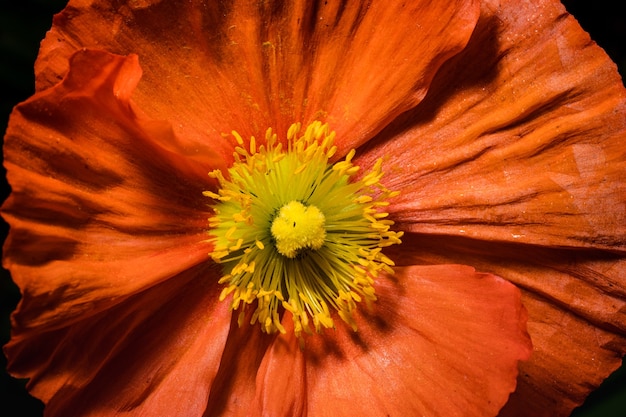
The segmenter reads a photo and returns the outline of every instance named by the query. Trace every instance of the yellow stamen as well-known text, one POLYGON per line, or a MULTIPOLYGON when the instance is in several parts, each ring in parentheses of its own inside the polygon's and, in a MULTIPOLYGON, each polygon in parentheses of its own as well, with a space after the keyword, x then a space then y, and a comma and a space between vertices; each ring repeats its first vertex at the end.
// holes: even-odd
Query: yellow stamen
POLYGON ((208 174, 219 182, 219 189, 202 193, 213 200, 214 215, 209 219, 211 239, 215 248, 210 257, 223 266, 223 275, 219 282, 225 285, 219 300, 231 297, 230 305, 233 310, 241 309, 238 320, 242 326, 248 305, 257 305, 251 316, 251 324, 258 322, 266 333, 286 332, 281 322, 284 311, 292 315, 296 336, 311 332, 311 323, 316 331, 335 326, 334 317, 339 317, 356 331, 358 325, 354 316, 358 302, 370 305, 376 298, 373 282, 381 272, 393 273, 393 262, 382 252, 382 248, 401 242, 402 232, 392 231, 388 213, 382 210, 397 193, 389 190, 380 183, 383 173, 381 159, 359 181, 353 178, 360 168, 353 164, 354 149, 342 160, 331 165, 328 160, 337 152, 333 142, 336 135, 320 122, 313 122, 302 133, 300 124, 294 124, 288 129, 286 147, 269 128, 263 142, 251 137, 248 145, 237 132, 232 132, 236 142, 233 164, 226 174, 215 170, 208 174))

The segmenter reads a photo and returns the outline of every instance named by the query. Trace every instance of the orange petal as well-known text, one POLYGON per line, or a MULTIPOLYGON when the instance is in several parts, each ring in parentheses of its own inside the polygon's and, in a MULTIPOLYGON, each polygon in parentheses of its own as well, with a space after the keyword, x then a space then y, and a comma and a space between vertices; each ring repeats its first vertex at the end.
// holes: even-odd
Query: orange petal
POLYGON ((270 386, 259 388, 265 395, 263 404, 273 404, 279 408, 284 395, 292 411, 306 405, 306 416, 428 415, 433 416, 494 416, 514 389, 518 361, 528 358, 530 343, 525 330, 526 314, 520 302, 520 293, 514 286, 493 275, 478 273, 470 267, 448 265, 399 268, 394 278, 380 278, 377 282, 378 301, 374 303, 372 312, 358 314, 357 321, 359 330, 355 333, 345 325, 307 338, 302 353, 305 362, 306 398, 299 398, 300 404, 293 400, 303 385, 300 374, 301 363, 295 338, 289 335, 276 338, 265 372, 256 381, 269 385, 280 378, 294 381, 294 387, 288 388, 286 383, 278 383, 285 391, 270 386))
MULTIPOLYGON (((263 333, 258 323, 251 325, 250 320, 252 313, 252 309, 248 309, 248 313, 242 322, 242 326, 238 325, 238 313, 233 315, 228 339, 221 360, 220 367, 211 390, 204 416, 216 416, 221 415, 228 416, 251 417, 261 413, 253 408, 255 393, 255 383, 259 367, 268 348, 276 336, 263 333)), ((223 304, 231 305, 227 298, 223 304)))
POLYGON ((390 210, 402 229, 420 233, 460 235, 484 239, 557 246, 596 247, 626 250, 626 182, 624 176, 626 169, 626 92, 613 63, 556 1, 547 0, 522 3, 510 0, 484 3, 476 30, 465 51, 444 65, 433 82, 427 98, 419 106, 396 121, 374 141, 379 145, 369 150, 370 155, 357 162, 366 165, 384 153, 394 162, 386 182, 391 189, 400 189, 402 194, 390 210))
POLYGON ((126 299, 121 303, 106 310, 85 318, 79 317, 59 328, 34 334, 24 335, 17 331, 5 349, 9 359, 9 369, 15 376, 31 378, 28 385, 32 393, 46 402, 46 416, 55 417, 80 415, 105 416, 128 414, 150 416, 202 416, 206 406, 207 398, 217 372, 228 332, 231 314, 226 303, 216 303, 220 288, 213 285, 218 275, 206 265, 201 265, 126 299))
POLYGON ((522 291, 524 305, 529 313, 528 330, 533 342, 533 354, 529 361, 521 364, 517 390, 501 414, 502 417, 525 416, 566 417, 596 387, 613 371, 619 367, 626 348, 626 260, 623 256, 596 250, 571 250, 477 241, 465 238, 404 235, 403 240, 404 251, 391 255, 402 264, 422 263, 427 264, 456 262, 474 266, 481 270, 496 274, 516 284, 522 291))
POLYGON ((122 300, 200 263, 208 261, 209 243, 204 243, 207 218, 206 199, 200 194, 208 185, 207 169, 159 146, 157 142, 170 140, 172 133, 166 126, 137 117, 128 99, 141 73, 135 57, 124 58, 101 52, 82 51, 75 55, 69 75, 61 84, 38 94, 28 101, 18 106, 12 115, 5 139, 5 164, 12 193, 2 208, 3 216, 10 225, 10 232, 4 248, 4 264, 23 293, 23 298, 14 320, 20 332, 29 329, 56 328, 111 307, 122 300))
POLYGON ((39 89, 51 85, 66 70, 64 60, 74 51, 83 47, 102 48, 118 54, 138 53, 146 74, 135 96, 137 102, 152 118, 176 121, 174 128, 190 151, 209 146, 227 154, 230 146, 220 137, 235 128, 244 138, 252 134, 262 137, 266 128, 271 127, 283 134, 292 122, 326 118, 337 131, 340 147, 347 149, 368 139, 396 116, 422 99, 436 71, 445 60, 462 50, 474 29, 478 15, 478 2, 473 0, 448 2, 412 1, 374 1, 365 5, 359 2, 350 3, 297 1, 270 5, 246 0, 227 3, 196 1, 147 1, 118 3, 102 0, 75 0, 55 19, 53 28, 44 41, 37 65, 39 89))
POLYGON ((292 315, 286 314, 283 323, 287 334, 278 336, 270 346, 261 363, 257 373, 256 384, 256 397, 247 417, 260 416, 308 416, 312 414, 307 409, 307 402, 308 388, 306 380, 306 367, 304 355, 301 344, 294 333, 292 315))

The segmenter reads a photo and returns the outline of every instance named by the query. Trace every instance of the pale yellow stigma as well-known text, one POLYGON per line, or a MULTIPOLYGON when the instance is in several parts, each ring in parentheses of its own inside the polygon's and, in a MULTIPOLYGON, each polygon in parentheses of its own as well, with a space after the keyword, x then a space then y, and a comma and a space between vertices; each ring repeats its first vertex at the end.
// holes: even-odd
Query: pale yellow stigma
POLYGON ((291 201, 282 207, 272 223, 271 232, 276 242, 276 248, 279 253, 289 258, 294 258, 301 249, 307 249, 318 250, 324 243, 326 234, 324 226, 325 224, 325 218, 322 212, 316 206, 306 206, 297 201, 291 201))
POLYGON ((231 309, 239 311, 239 324, 243 323, 247 306, 252 305, 256 307, 249 320, 253 324, 258 322, 266 333, 285 332, 281 317, 287 312, 292 315, 296 335, 311 331, 311 325, 318 331, 335 326, 334 318, 339 317, 356 331, 355 311, 359 302, 371 303, 376 300, 373 284, 380 273, 393 273, 393 263, 382 251, 387 246, 401 243, 402 232, 391 231, 393 223, 383 209, 397 193, 389 190, 380 183, 383 173, 381 159, 358 180, 352 180, 360 168, 351 162, 356 152, 350 151, 345 159, 333 164, 328 163, 337 149, 333 144, 335 134, 319 122, 313 122, 301 133, 301 124, 294 124, 289 128, 286 143, 280 142, 270 128, 260 145, 253 136, 246 147, 240 135, 233 131, 237 144, 234 155, 235 161, 226 173, 217 170, 208 174, 219 182, 219 189, 203 193, 213 200, 214 216, 209 219, 211 241, 215 247, 210 257, 223 266, 221 301, 230 296, 231 309))

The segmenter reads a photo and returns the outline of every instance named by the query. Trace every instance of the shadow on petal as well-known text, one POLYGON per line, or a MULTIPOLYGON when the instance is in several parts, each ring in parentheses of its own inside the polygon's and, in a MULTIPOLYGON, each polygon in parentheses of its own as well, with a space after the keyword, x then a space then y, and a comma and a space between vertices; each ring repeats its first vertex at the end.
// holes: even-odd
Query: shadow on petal
POLYGON ((403 246, 389 255, 403 264, 429 264, 463 263, 500 276, 516 284, 522 291, 524 304, 529 313, 528 330, 533 342, 534 353, 530 360, 521 364, 518 388, 503 411, 501 416, 567 416, 611 372, 619 367, 626 348, 626 261, 621 253, 592 249, 555 248, 499 242, 491 242, 451 236, 423 236, 408 234, 403 237, 403 246))
POLYGON ((14 333, 13 338, 6 348, 10 371, 17 376, 30 378, 29 387, 34 395, 47 402, 46 413, 51 416, 77 415, 95 410, 103 413, 130 412, 151 415, 202 415, 213 380, 217 372, 228 332, 231 315, 226 305, 217 301, 221 288, 216 284, 217 274, 216 269, 205 264, 195 267, 145 291, 128 297, 110 309, 72 323, 63 328, 35 334, 14 333))
POLYGON ((342 323, 335 328, 306 338, 303 352, 306 362, 307 407, 309 416, 394 415, 455 415, 478 416, 495 415, 514 389, 518 361, 529 357, 530 343, 525 330, 526 314, 521 304, 519 291, 508 283, 492 275, 478 273, 471 268, 456 265, 397 268, 397 279, 380 278, 377 282, 377 299, 371 312, 359 312, 357 317, 358 333, 354 332, 342 323))

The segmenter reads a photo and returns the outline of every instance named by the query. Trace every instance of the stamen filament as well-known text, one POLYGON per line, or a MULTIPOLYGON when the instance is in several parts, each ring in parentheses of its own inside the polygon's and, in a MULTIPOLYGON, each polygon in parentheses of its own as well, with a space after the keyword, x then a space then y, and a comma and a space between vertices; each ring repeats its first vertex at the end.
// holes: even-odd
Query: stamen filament
POLYGON ((231 132, 236 142, 233 165, 225 174, 218 170, 208 174, 219 183, 219 189, 202 193, 213 201, 214 215, 209 219, 210 235, 215 248, 210 257, 224 268, 219 283, 226 285, 219 296, 221 301, 229 297, 232 310, 240 310, 238 321, 243 326, 248 306, 256 304, 250 319, 251 324, 258 322, 265 333, 286 332, 281 322, 284 311, 292 315, 296 336, 311 332, 310 324, 318 332, 335 326, 334 317, 338 317, 356 331, 358 323, 354 315, 358 303, 369 305, 377 299, 373 285, 380 273, 393 273, 394 262, 381 252, 387 246, 401 243, 402 232, 395 232, 388 213, 382 210, 397 193, 386 188, 380 183, 383 173, 381 159, 358 180, 353 178, 360 168, 351 162, 357 153, 352 149, 344 159, 331 165, 328 161, 338 149, 333 145, 335 133, 319 122, 313 122, 302 131, 299 123, 291 125, 287 132, 286 150, 271 129, 267 129, 264 141, 258 142, 253 136, 247 143, 236 131, 231 132))

